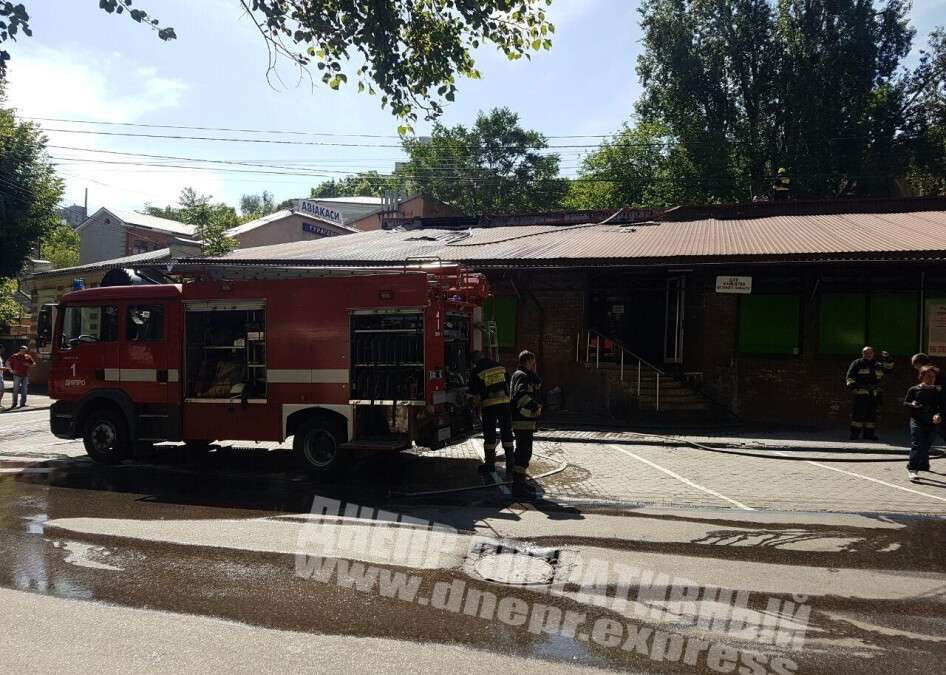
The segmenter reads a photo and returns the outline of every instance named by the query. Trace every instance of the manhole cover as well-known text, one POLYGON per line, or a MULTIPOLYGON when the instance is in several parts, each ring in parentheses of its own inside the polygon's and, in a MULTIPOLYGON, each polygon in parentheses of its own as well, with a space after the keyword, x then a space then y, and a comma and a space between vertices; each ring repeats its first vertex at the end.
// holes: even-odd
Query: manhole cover
POLYGON ((500 583, 522 585, 551 583, 554 575, 554 567, 548 560, 522 553, 494 553, 480 558, 474 565, 474 569, 482 578, 500 583))

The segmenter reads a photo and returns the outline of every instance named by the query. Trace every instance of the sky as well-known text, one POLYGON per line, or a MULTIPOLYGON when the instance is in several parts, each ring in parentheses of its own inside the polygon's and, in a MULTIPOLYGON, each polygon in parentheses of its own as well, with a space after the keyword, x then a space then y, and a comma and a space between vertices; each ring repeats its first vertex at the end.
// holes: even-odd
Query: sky
MULTIPOLYGON (((34 36, 5 44, 10 52, 8 103, 23 117, 108 122, 112 125, 41 121, 49 139, 49 151, 66 183, 65 204, 81 203, 88 188, 90 213, 101 206, 140 209, 146 204, 173 205, 185 185, 237 207, 241 195, 269 190, 278 200, 306 196, 314 184, 361 170, 393 171, 394 162, 405 159, 396 135, 399 122, 379 105, 379 98, 357 93, 354 87, 312 89, 290 66, 281 68, 281 81, 266 82, 266 47, 237 0, 136 0, 135 4, 175 29, 179 39, 164 43, 148 28, 98 9, 95 0, 25 0, 34 36), (115 126, 119 123, 154 124, 304 132, 312 135, 190 131, 115 126), (133 153, 242 162, 263 165, 254 167, 149 159, 113 153, 133 153), (238 142, 114 136, 119 133, 240 138, 238 142), (140 162, 169 164, 163 167, 134 165, 140 162), (248 140, 271 139, 281 143, 253 143, 248 140)), ((641 39, 636 0, 554 0, 548 14, 556 27, 552 49, 512 63, 494 49, 482 48, 476 56, 483 80, 460 80, 456 102, 447 107, 442 123, 471 125, 478 111, 506 105, 519 114, 522 125, 550 136, 611 134, 631 118, 640 89, 635 69, 641 39)), ((946 23, 946 0, 915 0, 912 15, 919 47, 933 25, 946 23)), ((560 149, 562 174, 574 176, 585 148, 560 149)), ((595 139, 552 139, 554 145, 589 145, 595 139)), ((418 135, 430 131, 428 122, 414 125, 418 135)))

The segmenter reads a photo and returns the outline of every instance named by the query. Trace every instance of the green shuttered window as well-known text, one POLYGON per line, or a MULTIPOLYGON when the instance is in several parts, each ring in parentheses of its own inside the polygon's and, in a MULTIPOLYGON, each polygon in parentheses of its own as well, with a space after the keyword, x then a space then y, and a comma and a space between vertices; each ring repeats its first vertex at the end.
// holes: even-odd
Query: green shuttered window
POLYGON ((917 330, 919 317, 918 297, 916 293, 875 293, 870 296, 869 315, 868 342, 877 349, 885 350, 894 355, 910 355, 918 348, 917 330))
POLYGON ((499 296, 492 298, 487 298, 484 308, 486 320, 493 320, 495 307, 495 320, 497 324, 497 335, 499 347, 505 349, 509 348, 514 349, 517 345, 517 298, 513 296, 499 296))
POLYGON ((918 302, 916 292, 873 292, 869 293, 827 293, 820 296, 819 313, 819 354, 856 355, 866 343, 878 350, 884 350, 896 355, 910 354, 917 349, 918 302))
POLYGON ((742 354, 794 355, 800 353, 800 297, 795 295, 773 294, 753 294, 740 297, 738 341, 738 351, 742 354))
POLYGON ((821 295, 819 306, 819 354, 857 354, 866 343, 866 295, 862 293, 830 293, 821 295))

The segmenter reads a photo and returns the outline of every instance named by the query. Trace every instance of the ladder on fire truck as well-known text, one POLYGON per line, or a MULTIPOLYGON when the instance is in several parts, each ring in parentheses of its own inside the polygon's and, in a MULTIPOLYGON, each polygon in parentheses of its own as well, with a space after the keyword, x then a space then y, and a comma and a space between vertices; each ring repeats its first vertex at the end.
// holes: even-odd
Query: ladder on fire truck
POLYGON ((487 345, 487 352, 488 356, 491 360, 498 361, 499 356, 498 330, 496 321, 492 320, 488 320, 485 322, 487 345))

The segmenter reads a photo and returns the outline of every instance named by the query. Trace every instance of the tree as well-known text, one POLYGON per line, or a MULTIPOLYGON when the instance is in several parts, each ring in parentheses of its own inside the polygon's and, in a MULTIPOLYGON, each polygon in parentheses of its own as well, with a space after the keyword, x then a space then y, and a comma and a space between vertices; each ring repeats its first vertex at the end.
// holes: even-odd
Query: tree
POLYGON ((16 279, 10 278, 0 278, 0 326, 6 326, 21 317, 22 309, 16 299, 16 295, 18 288, 18 283, 16 279))
POLYGON ((902 136, 909 147, 906 153, 911 160, 904 178, 910 193, 946 195, 946 30, 941 28, 934 31, 930 36, 928 49, 921 52, 919 64, 910 75, 906 85, 906 101, 903 112, 906 131, 902 136))
POLYGON ((143 210, 145 214, 161 218, 183 222, 183 216, 181 210, 172 206, 158 207, 145 203, 143 210))
POLYGON ((260 195, 242 195, 240 203, 240 210, 244 221, 248 221, 271 214, 277 210, 274 201, 272 193, 264 190, 260 195))
MULTIPOLYGON (((531 58, 531 52, 550 49, 554 25, 547 20, 545 8, 552 0, 373 0, 369 4, 361 0, 236 0, 253 20, 269 51, 269 75, 283 56, 312 77, 310 66, 314 65, 322 83, 336 90, 353 78, 359 90, 380 96, 381 105, 409 122, 417 119, 420 110, 431 120, 441 114, 445 102, 454 100, 458 77, 480 78, 472 52, 491 43, 510 59, 531 58)), ((173 28, 159 28, 159 22, 140 9, 132 7, 132 0, 100 0, 99 7, 110 13, 125 13, 137 22, 152 27, 163 41, 177 38, 173 28)), ((0 0, 0 19, 7 15, 10 26, 0 33, 0 43, 21 31, 29 36, 29 18, 23 5, 0 0)), ((0 52, 0 66, 5 55, 0 52)), ((400 127, 406 134, 409 126, 400 127)))
POLYGON ((615 135, 601 144, 597 150, 583 159, 578 178, 570 183, 568 194, 564 201, 565 207, 577 209, 602 209, 628 206, 644 208, 664 207, 693 201, 699 197, 689 190, 694 183, 694 169, 683 150, 662 123, 646 122, 632 128, 626 125, 615 135))
POLYGON ((310 191, 310 198, 325 198, 363 196, 372 196, 379 197, 388 192, 404 190, 407 182, 396 174, 392 176, 386 176, 374 171, 366 171, 341 178, 324 181, 310 191))
POLYGON ((539 132, 522 129, 518 116, 507 108, 497 108, 488 113, 479 113, 473 126, 468 129, 460 125, 450 128, 436 123, 429 139, 406 139, 403 146, 411 158, 400 174, 412 182, 417 191, 453 205, 467 214, 526 212, 558 208, 567 189, 567 182, 558 177, 559 155, 541 153, 548 147, 546 139, 539 132))
POLYGON ((905 90, 901 62, 910 49, 913 32, 907 25, 905 0, 881 0, 877 4, 858 0, 658 0, 646 0, 641 6, 644 49, 637 66, 645 92, 637 107, 644 120, 664 122, 696 169, 697 191, 705 201, 745 199, 767 191, 771 177, 779 167, 786 167, 792 177, 792 192, 797 196, 822 197, 849 193, 884 194, 902 169, 898 138, 903 129, 903 95, 905 90))
POLYGON ((69 224, 61 223, 48 231, 41 241, 39 254, 41 258, 50 262, 54 268, 63 268, 77 266, 80 260, 80 239, 78 234, 69 224))
POLYGON ((201 242, 203 254, 207 256, 222 255, 231 251, 236 245, 236 241, 226 236, 226 231, 239 224, 239 219, 234 209, 222 203, 213 204, 211 195, 199 195, 192 187, 187 187, 182 190, 179 201, 182 222, 195 226, 195 235, 201 242))
POLYGON ((47 157, 45 149, 45 138, 35 125, 18 121, 11 110, 4 107, 3 83, 0 79, 0 277, 15 277, 38 240, 52 227, 61 222, 57 207, 63 192, 63 186, 47 157))
MULTIPOLYGON (((8 40, 16 40, 17 34, 21 32, 27 36, 32 36, 29 21, 29 15, 23 3, 17 3, 7 0, 0 0, 0 44, 8 40)), ((136 8, 132 8, 133 0, 99 0, 99 7, 108 13, 125 14, 130 18, 138 23, 151 27, 161 40, 167 41, 177 38, 173 28, 160 28, 158 20, 151 17, 143 10, 136 8)), ((0 79, 5 75, 6 63, 10 57, 8 52, 0 49, 0 79)))

